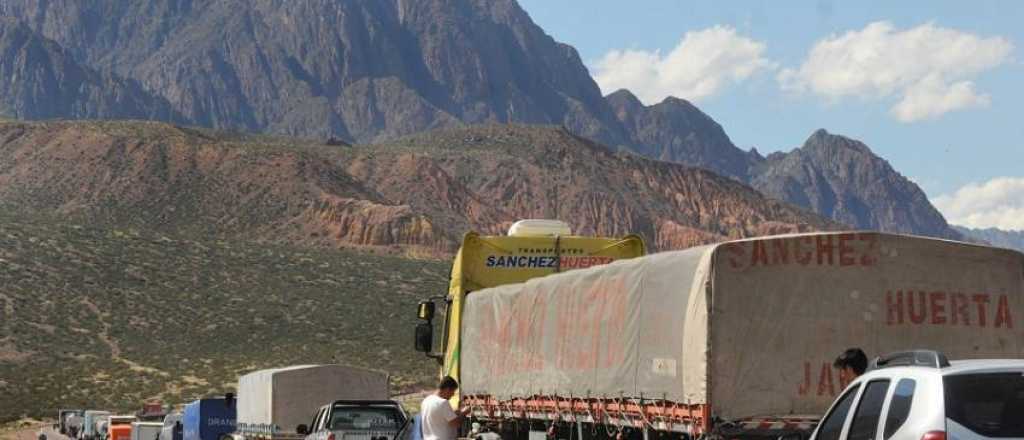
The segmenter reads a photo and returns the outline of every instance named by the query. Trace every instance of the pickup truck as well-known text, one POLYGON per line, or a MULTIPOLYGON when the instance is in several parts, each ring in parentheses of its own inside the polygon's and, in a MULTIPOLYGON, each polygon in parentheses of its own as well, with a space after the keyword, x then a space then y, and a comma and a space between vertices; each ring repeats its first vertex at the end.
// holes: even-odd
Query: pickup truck
POLYGON ((401 434, 409 431, 407 427, 409 419, 399 403, 391 400, 360 400, 341 400, 322 406, 315 414, 310 425, 299 425, 296 430, 298 434, 305 435, 305 440, 397 440, 401 434))

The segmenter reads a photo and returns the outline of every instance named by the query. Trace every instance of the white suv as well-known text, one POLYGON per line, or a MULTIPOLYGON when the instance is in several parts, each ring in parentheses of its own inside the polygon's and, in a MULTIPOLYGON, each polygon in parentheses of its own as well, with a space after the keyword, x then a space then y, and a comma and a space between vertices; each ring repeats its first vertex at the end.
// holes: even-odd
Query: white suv
POLYGON ((852 382, 832 406, 813 434, 810 440, 951 440, 1024 439, 1024 360, 975 360, 950 362, 940 353, 924 350, 898 353, 877 359, 869 371, 852 382))

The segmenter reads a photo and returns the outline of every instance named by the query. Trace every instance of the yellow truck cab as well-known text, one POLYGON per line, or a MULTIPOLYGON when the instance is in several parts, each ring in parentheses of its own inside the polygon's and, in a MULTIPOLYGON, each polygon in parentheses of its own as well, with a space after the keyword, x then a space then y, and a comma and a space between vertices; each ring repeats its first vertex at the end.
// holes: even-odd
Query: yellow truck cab
MULTIPOLYGON (((450 376, 459 381, 461 313, 466 295, 481 289, 522 282, 551 274, 606 264, 617 260, 644 256, 645 248, 642 238, 636 235, 630 235, 620 238, 584 237, 573 235, 568 224, 555 220, 522 220, 513 224, 506 236, 482 236, 474 231, 465 234, 462 244, 454 259, 451 271, 449 290, 446 295, 428 299, 419 304, 418 316, 423 322, 416 327, 416 349, 441 363, 441 376, 450 376)), ((451 400, 457 408, 458 397, 451 400)))

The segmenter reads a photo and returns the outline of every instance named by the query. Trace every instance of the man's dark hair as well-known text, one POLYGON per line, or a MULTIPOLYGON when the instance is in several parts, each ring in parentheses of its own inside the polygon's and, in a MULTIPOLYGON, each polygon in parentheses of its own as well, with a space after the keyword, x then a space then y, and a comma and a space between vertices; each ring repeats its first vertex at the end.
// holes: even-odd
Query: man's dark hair
POLYGON ((867 370, 868 362, 866 354, 859 348, 850 348, 845 351, 834 361, 833 366, 836 368, 841 369, 845 367, 849 367, 858 375, 862 375, 867 370))
POLYGON ((440 382, 437 389, 444 390, 454 390, 458 389, 458 382, 453 378, 449 376, 445 376, 440 382))

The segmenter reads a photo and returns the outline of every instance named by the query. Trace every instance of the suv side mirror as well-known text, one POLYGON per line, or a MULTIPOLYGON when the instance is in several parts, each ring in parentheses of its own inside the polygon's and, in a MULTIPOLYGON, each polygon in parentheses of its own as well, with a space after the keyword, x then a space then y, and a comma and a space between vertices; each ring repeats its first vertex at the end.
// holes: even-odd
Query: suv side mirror
POLYGON ((435 312, 435 306, 434 302, 430 301, 424 301, 419 303, 418 310, 418 318, 422 320, 429 321, 433 319, 435 312))
POLYGON ((305 424, 301 424, 296 427, 296 433, 300 435, 308 435, 309 431, 306 425, 305 424))
POLYGON ((431 324, 427 323, 421 323, 416 326, 415 331, 415 348, 417 352, 430 353, 432 349, 433 337, 433 329, 431 324))

